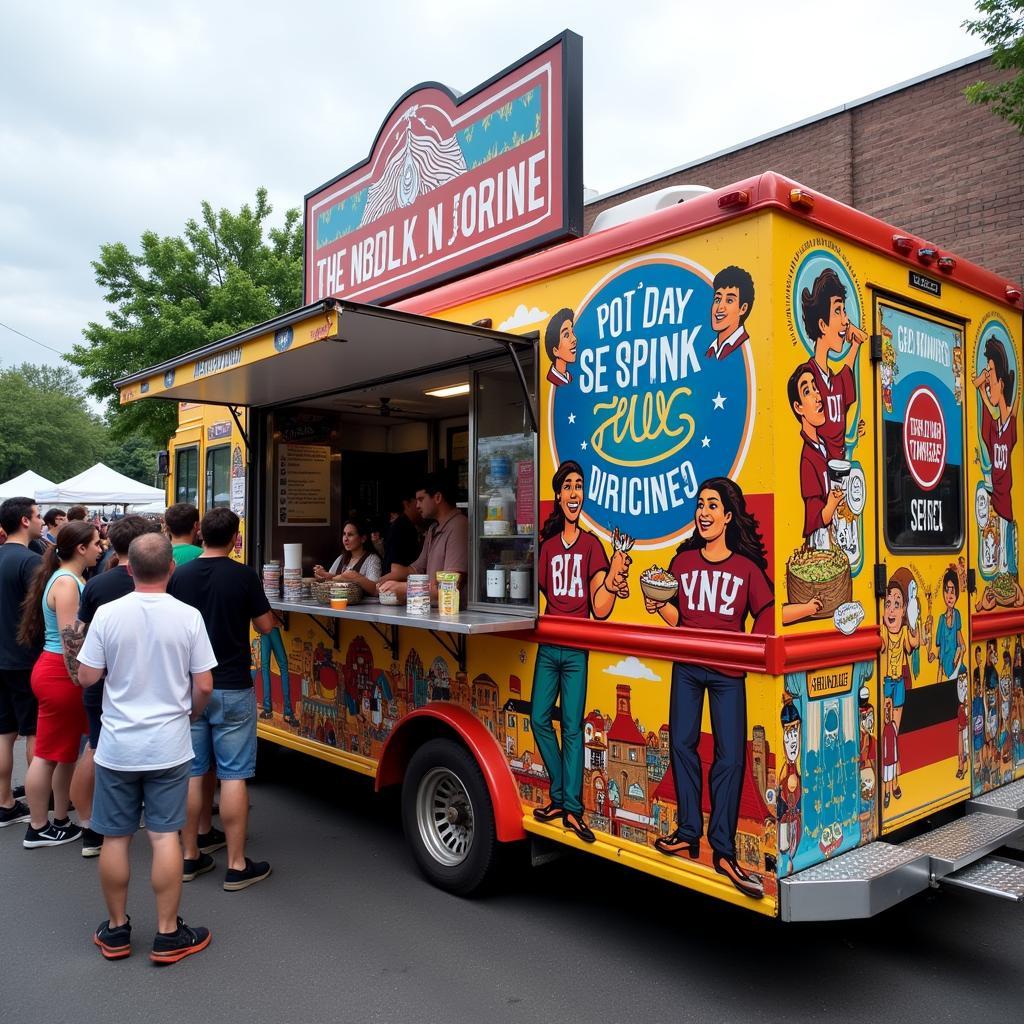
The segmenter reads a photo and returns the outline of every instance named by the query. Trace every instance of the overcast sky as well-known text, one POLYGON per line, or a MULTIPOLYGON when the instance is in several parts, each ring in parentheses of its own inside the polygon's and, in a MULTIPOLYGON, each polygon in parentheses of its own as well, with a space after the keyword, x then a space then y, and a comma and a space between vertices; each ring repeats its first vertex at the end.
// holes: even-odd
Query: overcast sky
MULTIPOLYGON (((584 39, 584 184, 603 193, 977 53, 983 45, 959 26, 974 10, 969 0, 862 0, 857 4, 791 0, 782 6, 756 2, 534 2, 337 3, 324 0, 171 0, 159 5, 107 0, 0 3, 0 321, 61 352, 70 349, 89 320, 102 320, 105 308, 90 265, 104 242, 123 241, 135 248, 144 229, 177 235, 203 199, 235 210, 265 184, 278 214, 302 201, 303 194, 364 157, 381 122, 398 96, 420 81, 437 80, 457 91, 467 91, 567 27, 584 39)), ((0 365, 60 360, 59 356, 0 328, 0 365)))

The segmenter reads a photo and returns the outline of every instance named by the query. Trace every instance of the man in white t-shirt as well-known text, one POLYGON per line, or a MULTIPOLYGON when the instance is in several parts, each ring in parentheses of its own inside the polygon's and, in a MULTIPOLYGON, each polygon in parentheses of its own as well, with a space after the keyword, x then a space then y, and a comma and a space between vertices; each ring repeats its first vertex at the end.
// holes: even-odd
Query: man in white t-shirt
POLYGON ((158 928, 150 958, 154 963, 173 963, 208 946, 211 936, 207 928, 190 928, 178 917, 182 880, 182 851, 178 834, 186 820, 187 792, 193 754, 189 721, 202 713, 212 693, 215 656, 200 613, 165 593, 174 566, 170 541, 154 533, 136 538, 129 547, 128 569, 136 584, 134 592, 98 608, 80 654, 79 682, 84 686, 94 685, 106 673, 102 710, 102 729, 95 755, 96 781, 91 828, 105 837, 99 861, 101 883, 110 916, 97 930, 93 940, 107 960, 130 956, 130 921, 126 913, 131 838, 138 827, 143 804, 153 853, 152 882, 157 904, 158 928))

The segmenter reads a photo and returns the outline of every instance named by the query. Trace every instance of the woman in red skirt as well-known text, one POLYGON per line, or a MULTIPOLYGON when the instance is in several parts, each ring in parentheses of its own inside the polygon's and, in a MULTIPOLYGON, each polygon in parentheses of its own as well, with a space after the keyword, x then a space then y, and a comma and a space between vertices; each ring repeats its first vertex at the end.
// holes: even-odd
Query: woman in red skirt
POLYGON ((39 705, 36 743, 33 759, 26 776, 26 792, 31 818, 23 845, 27 848, 62 845, 80 838, 81 829, 68 818, 70 784, 87 724, 80 687, 69 672, 69 663, 76 672, 75 650, 65 647, 64 632, 75 628, 85 569, 93 567, 103 552, 97 528, 83 521, 69 521, 62 527, 54 545, 49 548, 23 603, 19 642, 44 649, 32 670, 31 685, 39 705), (54 821, 49 820, 48 807, 51 790, 54 797, 54 821))

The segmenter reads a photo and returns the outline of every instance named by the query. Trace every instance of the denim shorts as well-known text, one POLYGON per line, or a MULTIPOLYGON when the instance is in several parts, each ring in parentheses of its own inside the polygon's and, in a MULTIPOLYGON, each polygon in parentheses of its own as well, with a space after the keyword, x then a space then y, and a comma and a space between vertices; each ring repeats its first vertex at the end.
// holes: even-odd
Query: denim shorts
POLYGON ((243 690, 215 689, 203 714, 191 727, 191 740, 194 752, 191 773, 193 777, 203 776, 215 764, 217 778, 222 781, 250 779, 255 775, 257 743, 256 732, 256 702, 254 689, 248 688, 243 690))
POLYGON ((91 828, 103 836, 130 836, 138 830, 144 803, 146 828, 155 833, 177 832, 185 826, 190 762, 186 761, 180 765, 164 769, 145 771, 122 771, 107 768, 98 764, 95 767, 95 787, 92 807, 91 828))

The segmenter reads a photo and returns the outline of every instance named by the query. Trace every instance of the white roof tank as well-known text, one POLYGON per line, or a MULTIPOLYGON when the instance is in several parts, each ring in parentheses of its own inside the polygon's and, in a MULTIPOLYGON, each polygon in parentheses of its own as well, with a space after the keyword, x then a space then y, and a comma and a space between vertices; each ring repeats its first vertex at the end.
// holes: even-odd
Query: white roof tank
POLYGON ((604 210, 595 218, 589 233, 594 233, 632 221, 649 214, 686 201, 712 191, 709 187, 697 185, 675 185, 640 196, 604 210))

